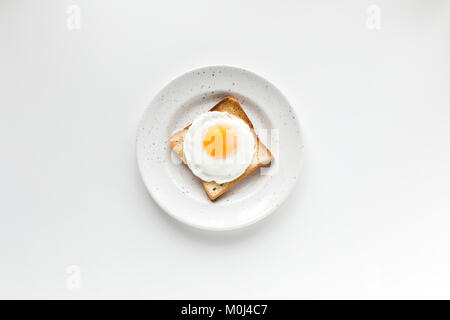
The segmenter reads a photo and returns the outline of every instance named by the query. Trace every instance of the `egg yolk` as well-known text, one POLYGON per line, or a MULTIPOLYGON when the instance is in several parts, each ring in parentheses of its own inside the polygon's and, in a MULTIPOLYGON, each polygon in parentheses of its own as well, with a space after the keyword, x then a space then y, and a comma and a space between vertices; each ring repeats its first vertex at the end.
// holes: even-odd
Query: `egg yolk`
POLYGON ((229 126, 225 125, 218 125, 210 127, 207 131, 203 139, 203 146, 207 154, 212 157, 221 159, 225 158, 229 156, 235 152, 237 147, 237 135, 235 130, 229 126))

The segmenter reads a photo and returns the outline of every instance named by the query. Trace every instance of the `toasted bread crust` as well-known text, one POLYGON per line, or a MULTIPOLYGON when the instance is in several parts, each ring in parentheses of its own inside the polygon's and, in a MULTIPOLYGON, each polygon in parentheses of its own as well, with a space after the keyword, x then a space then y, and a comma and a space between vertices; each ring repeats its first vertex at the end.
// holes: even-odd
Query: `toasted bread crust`
MULTIPOLYGON (((208 196, 211 200, 215 200, 220 196, 233 187, 237 183, 262 166, 269 164, 274 158, 269 149, 263 145, 257 136, 250 120, 242 108, 237 100, 230 96, 223 99, 208 111, 214 111, 227 112, 241 119, 249 126, 256 141, 256 151, 251 164, 243 174, 234 180, 226 183, 220 184, 213 181, 209 182, 202 181, 203 186, 208 196)), ((174 133, 169 140, 169 145, 186 165, 183 149, 184 138, 190 125, 189 123, 185 128, 174 133)))

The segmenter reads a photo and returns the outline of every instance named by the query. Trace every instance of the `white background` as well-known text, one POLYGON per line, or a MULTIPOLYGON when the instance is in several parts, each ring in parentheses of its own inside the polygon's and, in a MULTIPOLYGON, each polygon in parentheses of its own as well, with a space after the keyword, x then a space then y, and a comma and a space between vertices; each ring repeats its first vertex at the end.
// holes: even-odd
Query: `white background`
POLYGON ((374 1, 113 1, 109 0, 35 1, 0 0, 0 298, 450 298, 450 1, 374 1), (153 96, 174 77, 196 67, 218 64, 232 65, 254 71, 275 84, 286 95, 299 115, 305 138, 305 160, 302 175, 291 197, 272 216, 250 228, 228 233, 208 233, 179 224, 161 211, 149 196, 139 176, 135 156, 135 137, 138 121, 153 96), (68 30, 66 8, 73 3, 81 8, 81 30, 68 30), (381 30, 371 30, 366 26, 367 6, 374 4, 381 9, 381 30), (77 264, 81 269, 81 289, 68 290, 66 267, 77 264))

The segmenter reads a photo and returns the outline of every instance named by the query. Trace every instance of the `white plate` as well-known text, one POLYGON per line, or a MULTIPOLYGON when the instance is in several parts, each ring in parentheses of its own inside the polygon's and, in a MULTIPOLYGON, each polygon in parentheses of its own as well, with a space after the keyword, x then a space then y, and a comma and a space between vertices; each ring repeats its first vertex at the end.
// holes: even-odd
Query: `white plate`
POLYGON ((186 73, 172 81, 156 95, 144 114, 139 126, 137 136, 137 160, 143 180, 149 192, 160 207, 173 217, 191 226, 211 230, 230 230, 250 225, 271 213, 284 201, 297 181, 302 161, 303 141, 297 116, 287 100, 277 88, 265 79, 251 72, 238 68, 226 66, 214 66, 197 69, 186 73), (223 98, 229 94, 239 101, 252 122, 260 139, 272 152, 276 159, 269 168, 262 168, 237 184, 214 202, 209 200, 200 182, 171 150, 168 144, 169 138, 174 131, 187 125, 199 114, 207 111, 223 98))

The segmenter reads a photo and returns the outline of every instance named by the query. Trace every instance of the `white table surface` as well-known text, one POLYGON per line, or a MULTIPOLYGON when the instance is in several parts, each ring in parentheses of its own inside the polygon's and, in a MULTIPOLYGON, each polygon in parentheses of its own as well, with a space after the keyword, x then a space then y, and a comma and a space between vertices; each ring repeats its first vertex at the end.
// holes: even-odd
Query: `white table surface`
POLYGON ((450 1, 430 1, 158 1, 65 0, 25 1, 3 0, 0 7, 0 298, 405 298, 450 298, 450 1), (155 93, 177 75, 196 67, 219 64, 237 66, 256 72, 274 83, 289 99, 300 118, 305 138, 305 161, 301 178, 289 199, 272 216, 248 229, 224 233, 203 232, 180 224, 162 212, 148 194, 138 174, 135 156, 135 136, 139 118, 155 93), (67 286, 67 267, 79 265, 81 276, 78 288, 67 286), (68 29, 67 20, 73 11, 65 12, 71 4, 80 8, 80 29, 68 29), (379 31, 366 21, 373 15, 373 5, 380 9, 379 31))

